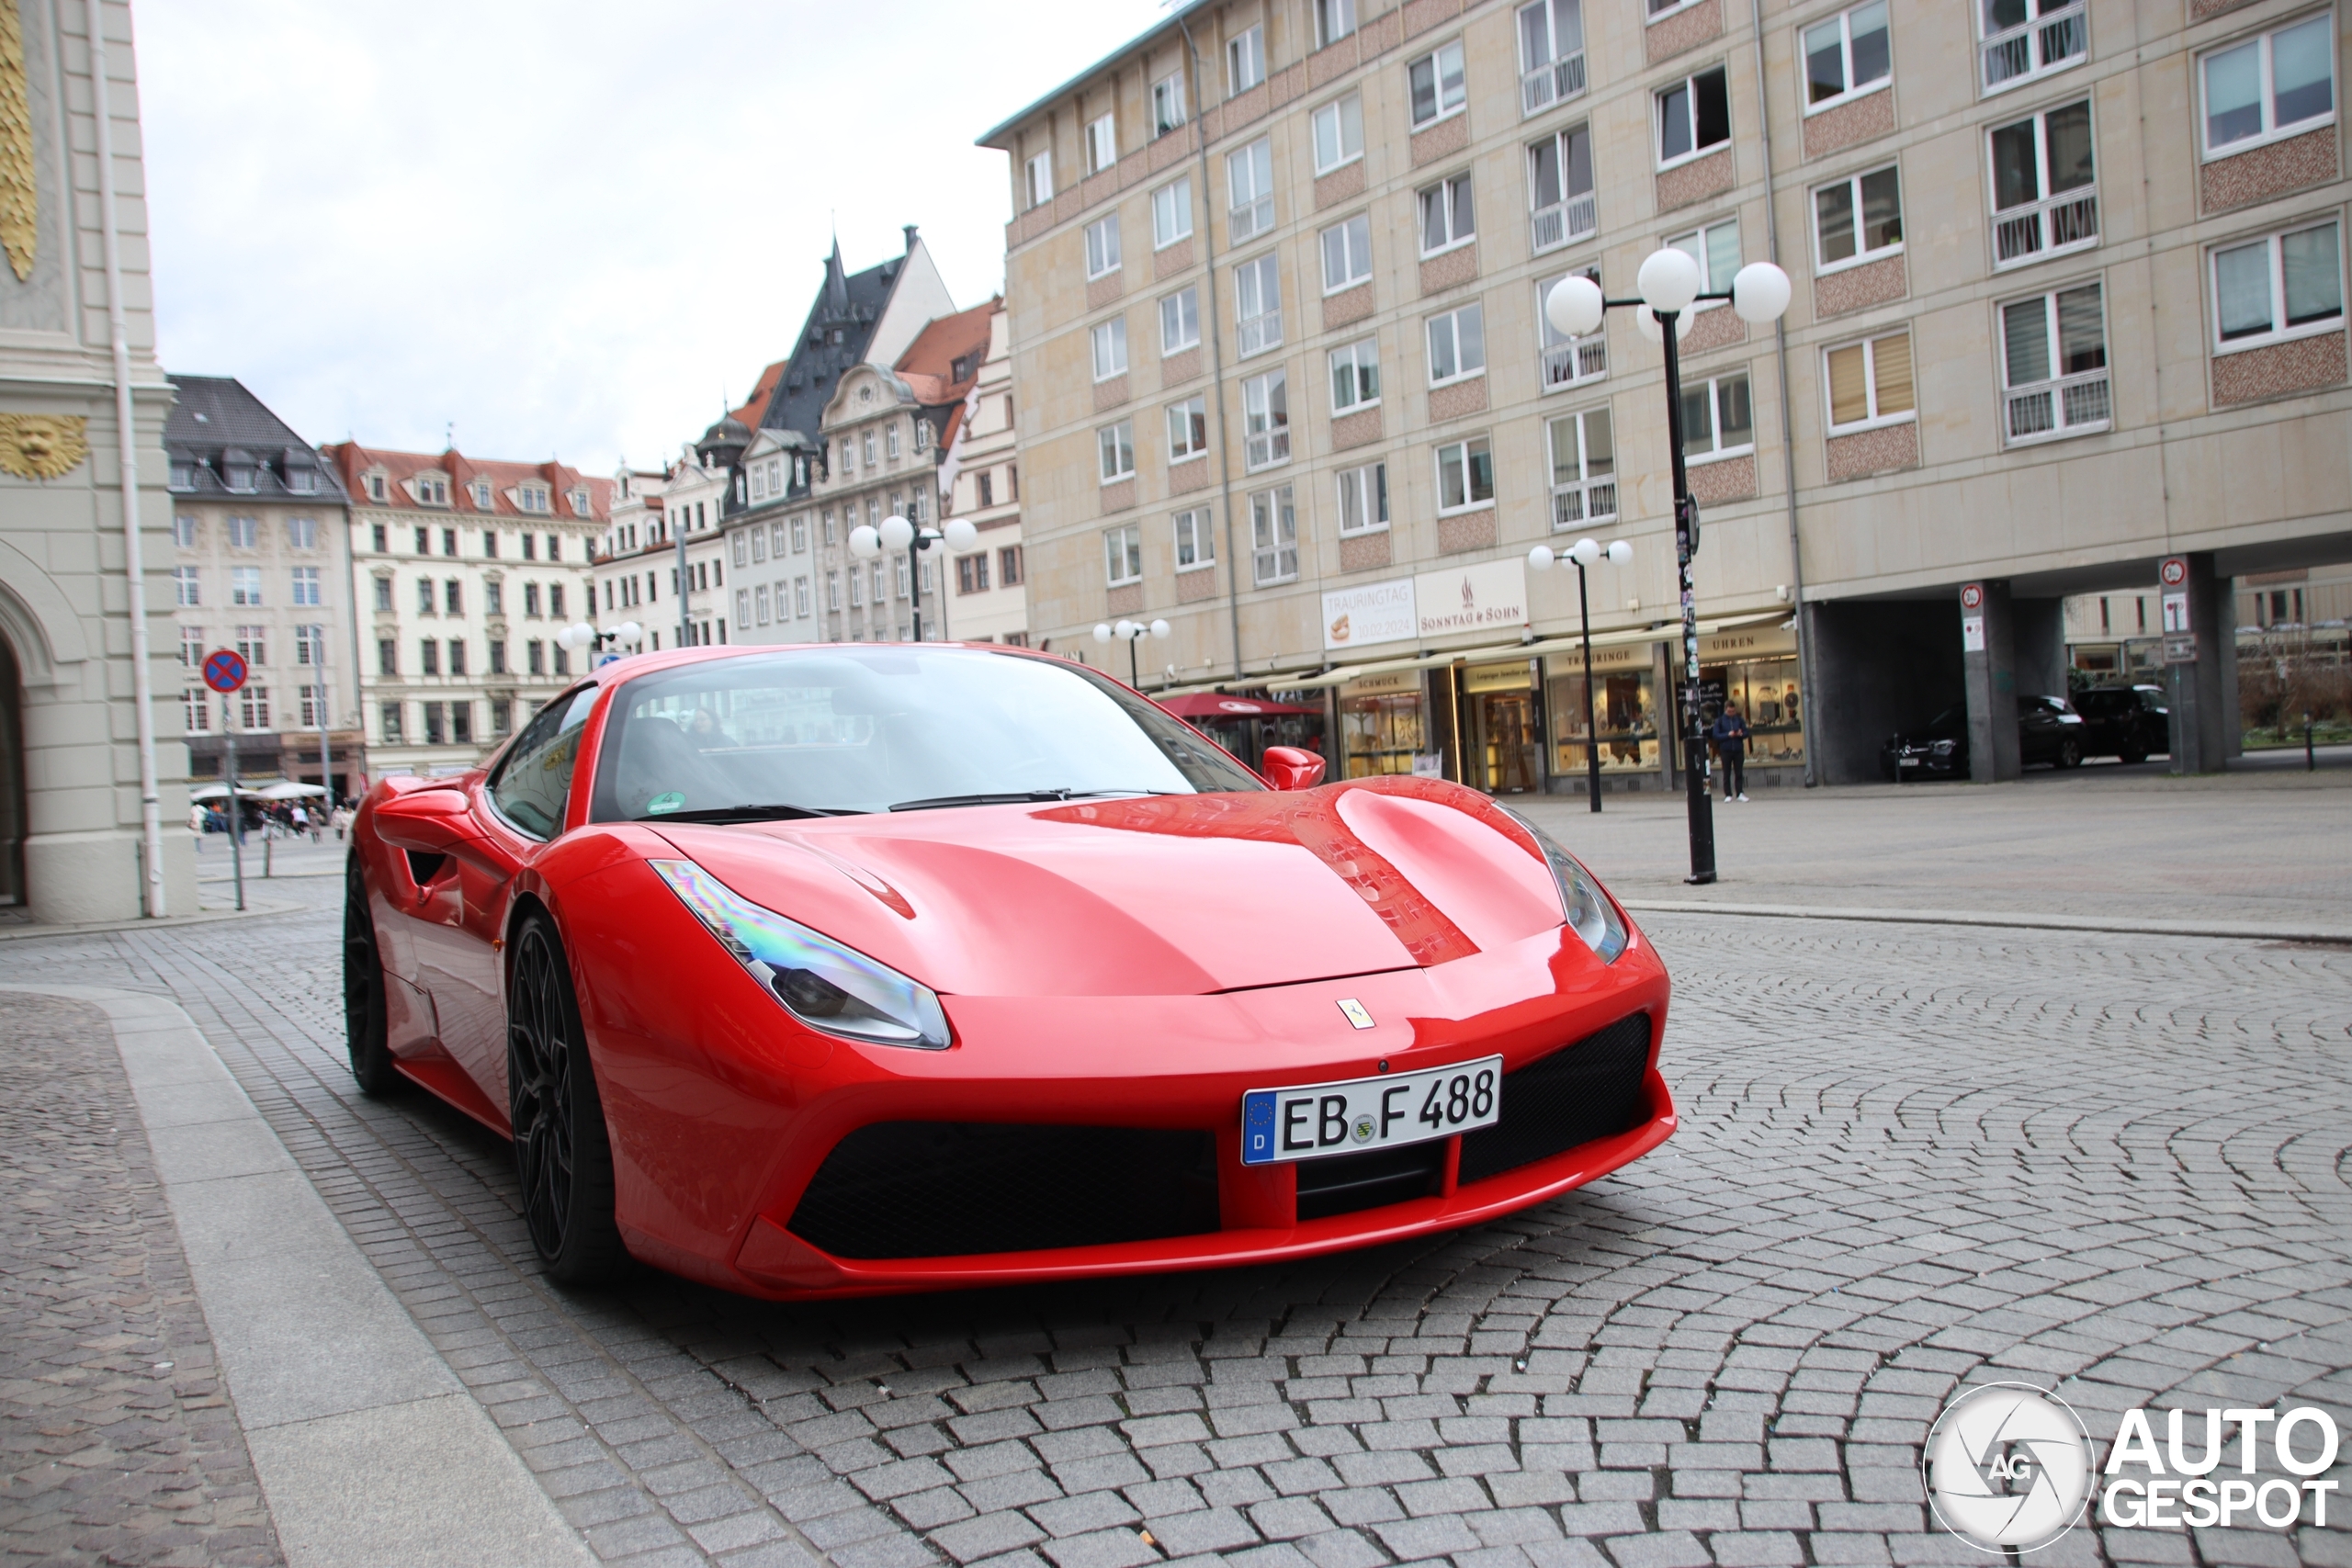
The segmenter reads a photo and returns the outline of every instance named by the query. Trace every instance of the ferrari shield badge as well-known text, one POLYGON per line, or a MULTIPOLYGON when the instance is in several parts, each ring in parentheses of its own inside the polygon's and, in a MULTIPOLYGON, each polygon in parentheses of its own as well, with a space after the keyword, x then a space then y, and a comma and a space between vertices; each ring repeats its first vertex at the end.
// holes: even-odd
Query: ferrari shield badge
POLYGON ((1375 1021, 1367 1009, 1357 998, 1340 998, 1337 1004, 1352 1027, 1358 1030, 1368 1030, 1375 1027, 1375 1021))

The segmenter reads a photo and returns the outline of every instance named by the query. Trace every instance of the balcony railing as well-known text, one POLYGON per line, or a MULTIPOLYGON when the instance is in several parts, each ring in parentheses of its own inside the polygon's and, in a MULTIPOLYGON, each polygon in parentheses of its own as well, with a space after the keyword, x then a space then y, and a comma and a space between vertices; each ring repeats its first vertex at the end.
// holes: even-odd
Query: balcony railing
POLYGON ((1250 472, 1288 460, 1290 455, 1290 433, 1285 423, 1268 431, 1248 435, 1245 442, 1245 468, 1250 472))
POLYGON ((1587 85, 1584 53, 1580 51, 1561 60, 1539 66, 1526 73, 1522 79, 1522 118, 1532 116, 1549 107, 1581 95, 1587 85))
POLYGON ((2014 265, 2095 243, 2098 237, 2097 192, 2093 191, 2070 191, 2026 209, 2012 209, 2008 215, 1996 214, 1996 266, 2014 265))
POLYGON ((1274 218, 1273 197, 1269 195, 1231 208, 1228 216, 1230 243, 1237 244, 1273 226, 1274 218))
POLYGON ((1283 342, 1282 312, 1278 309, 1239 320, 1238 325, 1238 356, 1245 357, 1278 345, 1283 342))
POLYGON ((2005 421, 2008 444, 2017 445, 2107 427, 2111 418, 2109 371, 2102 367, 2099 370, 2009 390, 2005 397, 2005 421))
POLYGON ((1532 215, 1532 248, 1538 254, 1589 236, 1597 231, 1596 193, 1587 192, 1535 210, 1532 215))
POLYGON ((1553 526, 1555 531, 1573 528, 1586 524, 1613 520, 1617 514, 1616 487, 1613 478, 1594 479, 1555 489, 1553 492, 1553 526))
POLYGON ((1987 39, 1982 46, 1983 90, 1988 94, 2002 91, 2030 78, 2079 61, 2087 55, 2087 0, 2075 0, 2073 5, 2044 10, 2041 16, 1987 39))
POLYGON ((1589 337, 1545 348, 1543 354, 1543 388, 1546 392, 1584 384, 1604 377, 1608 371, 1606 338, 1597 333, 1589 337))

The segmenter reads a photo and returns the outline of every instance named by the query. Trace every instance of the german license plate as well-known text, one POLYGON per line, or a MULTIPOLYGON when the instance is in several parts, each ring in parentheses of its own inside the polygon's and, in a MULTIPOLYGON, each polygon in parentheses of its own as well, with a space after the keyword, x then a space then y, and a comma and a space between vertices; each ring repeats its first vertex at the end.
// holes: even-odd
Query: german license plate
POLYGON ((1493 1124, 1498 1120, 1502 1058, 1498 1055, 1437 1068, 1329 1083, 1246 1091, 1243 1102, 1243 1160, 1246 1165, 1286 1162, 1419 1143, 1493 1124))
POLYGON ((1908 768, 1919 766, 1921 762, 1921 759, 1914 757, 1903 757, 1898 760, 1900 767, 1908 768))

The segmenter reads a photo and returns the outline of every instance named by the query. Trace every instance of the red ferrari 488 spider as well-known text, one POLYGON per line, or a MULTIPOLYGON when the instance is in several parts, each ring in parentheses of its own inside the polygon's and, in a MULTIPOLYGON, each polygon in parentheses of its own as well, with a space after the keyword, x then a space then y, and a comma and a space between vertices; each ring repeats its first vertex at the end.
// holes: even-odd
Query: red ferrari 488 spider
POLYGON ((529 1231, 553 1277, 585 1281, 635 1258, 737 1292, 787 1298, 1241 1264, 1374 1244, 1504 1215, 1589 1181, 1662 1143, 1676 1113, 1655 1064, 1670 988, 1665 968, 1625 915, 1566 851, 1482 795, 1440 781, 1391 776, 1317 786, 1320 760, 1276 749, 1269 784, 1148 699, 1081 665, 1023 650, 943 644, 695 649, 615 660, 539 711, 480 772, 383 780, 360 809, 348 871, 345 983, 352 1068, 370 1095, 414 1081, 514 1142, 529 1231))

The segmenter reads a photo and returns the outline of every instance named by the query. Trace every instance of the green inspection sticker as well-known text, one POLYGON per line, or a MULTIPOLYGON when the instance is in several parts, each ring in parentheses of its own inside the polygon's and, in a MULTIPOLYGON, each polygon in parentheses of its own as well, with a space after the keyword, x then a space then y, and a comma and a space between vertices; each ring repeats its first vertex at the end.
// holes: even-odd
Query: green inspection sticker
POLYGON ((649 814, 660 814, 676 811, 685 805, 685 795, 679 792, 669 792, 652 797, 646 807, 649 814))

